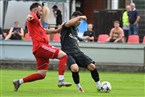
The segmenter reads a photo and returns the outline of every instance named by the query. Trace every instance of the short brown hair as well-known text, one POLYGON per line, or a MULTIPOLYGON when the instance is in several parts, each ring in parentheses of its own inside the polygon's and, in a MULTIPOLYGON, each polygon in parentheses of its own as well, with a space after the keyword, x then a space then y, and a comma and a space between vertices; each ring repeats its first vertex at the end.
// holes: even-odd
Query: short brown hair
POLYGON ((41 6, 41 4, 39 3, 33 3, 30 7, 30 11, 32 11, 32 9, 39 7, 37 6, 41 6))

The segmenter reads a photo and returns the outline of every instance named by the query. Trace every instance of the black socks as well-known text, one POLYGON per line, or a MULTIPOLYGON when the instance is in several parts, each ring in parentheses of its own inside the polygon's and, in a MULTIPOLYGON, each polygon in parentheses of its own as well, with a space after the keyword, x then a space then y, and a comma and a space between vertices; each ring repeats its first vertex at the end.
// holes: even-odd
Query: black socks
POLYGON ((72 76, 75 83, 76 84, 80 83, 79 72, 72 72, 72 76))
POLYGON ((95 82, 97 82, 101 79, 99 79, 99 74, 97 70, 97 69, 92 70, 94 71, 90 71, 91 73, 91 75, 95 82))

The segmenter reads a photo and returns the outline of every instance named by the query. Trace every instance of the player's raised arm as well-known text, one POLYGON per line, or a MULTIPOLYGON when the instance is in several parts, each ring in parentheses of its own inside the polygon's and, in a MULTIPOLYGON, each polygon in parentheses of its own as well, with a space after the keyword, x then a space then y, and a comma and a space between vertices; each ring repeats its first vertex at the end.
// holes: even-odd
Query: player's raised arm
POLYGON ((74 26, 78 24, 79 24, 82 19, 87 20, 87 17, 85 16, 79 16, 75 17, 71 17, 73 18, 67 22, 66 22, 65 26, 68 27, 73 26, 74 24, 74 26))
POLYGON ((81 13, 79 12, 74 12, 71 17, 71 19, 67 22, 65 24, 66 27, 76 26, 79 25, 82 19, 87 20, 87 17, 81 13))

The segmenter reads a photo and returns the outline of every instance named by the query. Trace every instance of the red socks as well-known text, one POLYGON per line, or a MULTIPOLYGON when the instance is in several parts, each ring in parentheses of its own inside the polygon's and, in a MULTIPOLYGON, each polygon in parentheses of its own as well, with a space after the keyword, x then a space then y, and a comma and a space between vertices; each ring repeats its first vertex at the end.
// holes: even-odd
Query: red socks
POLYGON ((64 73, 66 69, 66 64, 68 56, 66 55, 62 57, 61 56, 58 67, 58 71, 59 75, 64 75, 64 73))
POLYGON ((36 80, 40 80, 45 78, 45 76, 37 73, 33 74, 32 74, 24 78, 23 79, 24 83, 29 82, 35 81, 36 80))

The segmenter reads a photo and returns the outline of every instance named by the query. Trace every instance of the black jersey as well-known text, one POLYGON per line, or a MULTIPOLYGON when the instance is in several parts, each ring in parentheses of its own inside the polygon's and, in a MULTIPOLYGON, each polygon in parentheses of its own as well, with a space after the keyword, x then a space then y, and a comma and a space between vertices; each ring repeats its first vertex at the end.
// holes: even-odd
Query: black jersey
POLYGON ((66 27, 64 24, 61 31, 61 49, 68 54, 71 53, 75 53, 80 52, 80 50, 78 44, 78 40, 77 27, 73 26, 69 27, 66 27))

